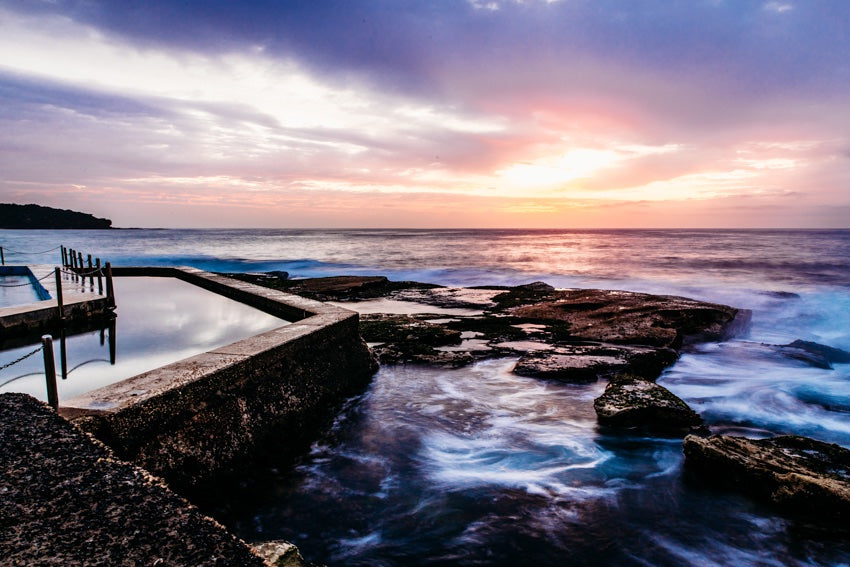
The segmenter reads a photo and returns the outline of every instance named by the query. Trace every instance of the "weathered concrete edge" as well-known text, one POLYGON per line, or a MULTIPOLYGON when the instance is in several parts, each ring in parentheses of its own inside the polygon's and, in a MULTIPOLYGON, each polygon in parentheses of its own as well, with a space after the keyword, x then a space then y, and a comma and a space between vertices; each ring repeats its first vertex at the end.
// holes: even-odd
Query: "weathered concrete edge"
POLYGON ((315 315, 344 314, 351 315, 352 311, 299 296, 264 287, 189 267, 113 267, 112 272, 115 277, 128 276, 173 277, 251 306, 290 321, 298 321, 315 315))
POLYGON ((145 373, 63 402, 58 412, 111 446, 121 458, 127 459, 166 479, 172 485, 191 492, 193 487, 207 485, 236 472, 258 455, 271 452, 270 442, 294 445, 312 435, 316 426, 328 410, 365 385, 377 367, 359 333, 357 312, 192 269, 178 268, 120 268, 117 274, 176 277, 275 314, 306 317, 284 326, 145 373))

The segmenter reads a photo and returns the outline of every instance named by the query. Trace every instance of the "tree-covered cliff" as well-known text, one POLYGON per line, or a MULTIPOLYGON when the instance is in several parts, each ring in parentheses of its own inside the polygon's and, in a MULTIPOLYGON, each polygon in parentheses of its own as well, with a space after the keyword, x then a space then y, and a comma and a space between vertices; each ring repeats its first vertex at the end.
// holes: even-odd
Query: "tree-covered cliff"
POLYGON ((51 208, 33 204, 21 205, 20 204, 0 204, 0 228, 13 229, 110 229, 113 222, 109 219, 97 218, 90 214, 68 210, 51 208))

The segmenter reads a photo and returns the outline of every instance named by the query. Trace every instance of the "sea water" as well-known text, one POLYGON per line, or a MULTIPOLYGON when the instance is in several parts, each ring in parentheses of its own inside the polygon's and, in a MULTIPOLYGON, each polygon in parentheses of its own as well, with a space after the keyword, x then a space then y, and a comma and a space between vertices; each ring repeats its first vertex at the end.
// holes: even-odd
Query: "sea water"
MULTIPOLYGON (((221 519, 247 541, 289 539, 311 560, 336 565, 496 565, 508 564, 579 565, 825 565, 850 563, 850 537, 838 527, 790 519, 739 494, 705 487, 684 470, 681 440, 612 433, 598 429, 592 403, 605 384, 565 385, 512 375, 514 359, 498 359, 459 369, 388 365, 380 370, 365 393, 351 400, 297 468, 270 472, 271 479, 238 494, 222 508, 221 519)), ((753 324, 749 335, 723 343, 702 345, 686 353, 658 380, 697 410, 713 431, 758 437, 791 432, 850 447, 850 364, 822 370, 783 356, 770 347, 803 338, 850 351, 850 231, 670 230, 645 231, 297 230, 132 230, 102 232, 0 231, 0 243, 14 250, 43 250, 60 243, 123 265, 188 265, 214 271, 287 271, 294 277, 365 273, 451 285, 512 285, 542 280, 558 287, 594 287, 682 295, 753 310, 753 324)), ((30 262, 48 263, 33 255, 30 262)))

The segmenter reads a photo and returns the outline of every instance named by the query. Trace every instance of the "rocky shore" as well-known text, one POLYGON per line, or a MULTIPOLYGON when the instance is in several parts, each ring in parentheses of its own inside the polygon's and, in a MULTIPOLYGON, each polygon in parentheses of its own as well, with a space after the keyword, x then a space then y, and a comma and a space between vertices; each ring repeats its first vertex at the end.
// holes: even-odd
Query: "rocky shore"
MULTIPOLYGON (((460 289, 406 282, 392 282, 380 276, 288 280, 285 275, 242 275, 238 277, 327 301, 339 301, 361 312, 361 333, 382 364, 429 364, 463 366, 486 358, 516 356, 515 374, 571 384, 608 380, 604 393, 593 402, 600 427, 665 436, 685 436, 683 444, 688 470, 711 483, 725 485, 776 505, 785 512, 811 514, 820 510, 824 519, 845 522, 850 518, 850 451, 803 437, 783 436, 758 441, 726 436, 712 436, 699 415, 655 380, 692 345, 744 336, 752 314, 746 310, 679 297, 594 289, 557 290, 542 282, 514 287, 460 289)), ((779 346, 740 341, 740 348, 758 349, 788 357, 818 368, 832 368, 832 364, 850 362, 849 352, 812 342, 799 340, 779 346)))
MULTIPOLYGON (((746 310, 679 297, 594 289, 557 290, 541 281, 517 287, 455 288, 361 276, 292 280, 282 272, 264 274, 230 274, 239 279, 323 301, 339 302, 361 312, 360 333, 382 364, 467 365, 486 358, 515 357, 514 374, 566 383, 608 382, 604 392, 593 403, 600 428, 607 432, 682 437, 687 470, 707 483, 723 485, 771 503, 786 512, 844 524, 850 516, 850 450, 801 437, 786 436, 757 440, 711 434, 699 415, 655 380, 695 343, 725 340, 745 333, 752 314, 746 310)), ((113 452, 27 395, 0 395, 0 495, 0 549, 7 565, 28 565, 49 559, 59 565, 161 564, 165 565, 306 565, 295 549, 284 542, 271 542, 252 549, 144 470, 115 458, 113 452)), ((749 348, 767 349, 821 368, 850 361, 850 353, 816 343, 797 341, 784 345, 747 344, 749 348)))

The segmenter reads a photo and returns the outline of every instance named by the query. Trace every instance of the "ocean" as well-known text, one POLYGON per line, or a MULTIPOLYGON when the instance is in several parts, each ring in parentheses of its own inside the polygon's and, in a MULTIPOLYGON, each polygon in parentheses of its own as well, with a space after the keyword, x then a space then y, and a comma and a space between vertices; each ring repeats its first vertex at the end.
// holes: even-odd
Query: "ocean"
MULTIPOLYGON (((591 403, 605 384, 565 385, 512 375, 513 359, 497 359, 458 369, 389 365, 380 369, 366 392, 348 401, 336 420, 295 468, 269 471, 264 485, 237 492, 217 517, 246 541, 285 539, 294 542, 309 560, 334 565, 599 565, 850 565, 850 539, 845 529, 788 518, 739 494, 707 488, 684 470, 680 440, 601 432, 591 403)), ((7 263, 56 263, 60 243, 119 265, 186 265, 219 272, 287 271, 291 277, 368 274, 455 286, 513 285, 542 280, 557 287, 589 287, 681 295, 753 310, 753 324, 748 336, 692 349, 658 379, 700 413, 713 431, 757 437, 794 432, 850 448, 850 364, 822 370, 779 355, 769 347, 803 339, 850 351, 850 230, 187 230, 3 231, 0 236, 7 263)))

